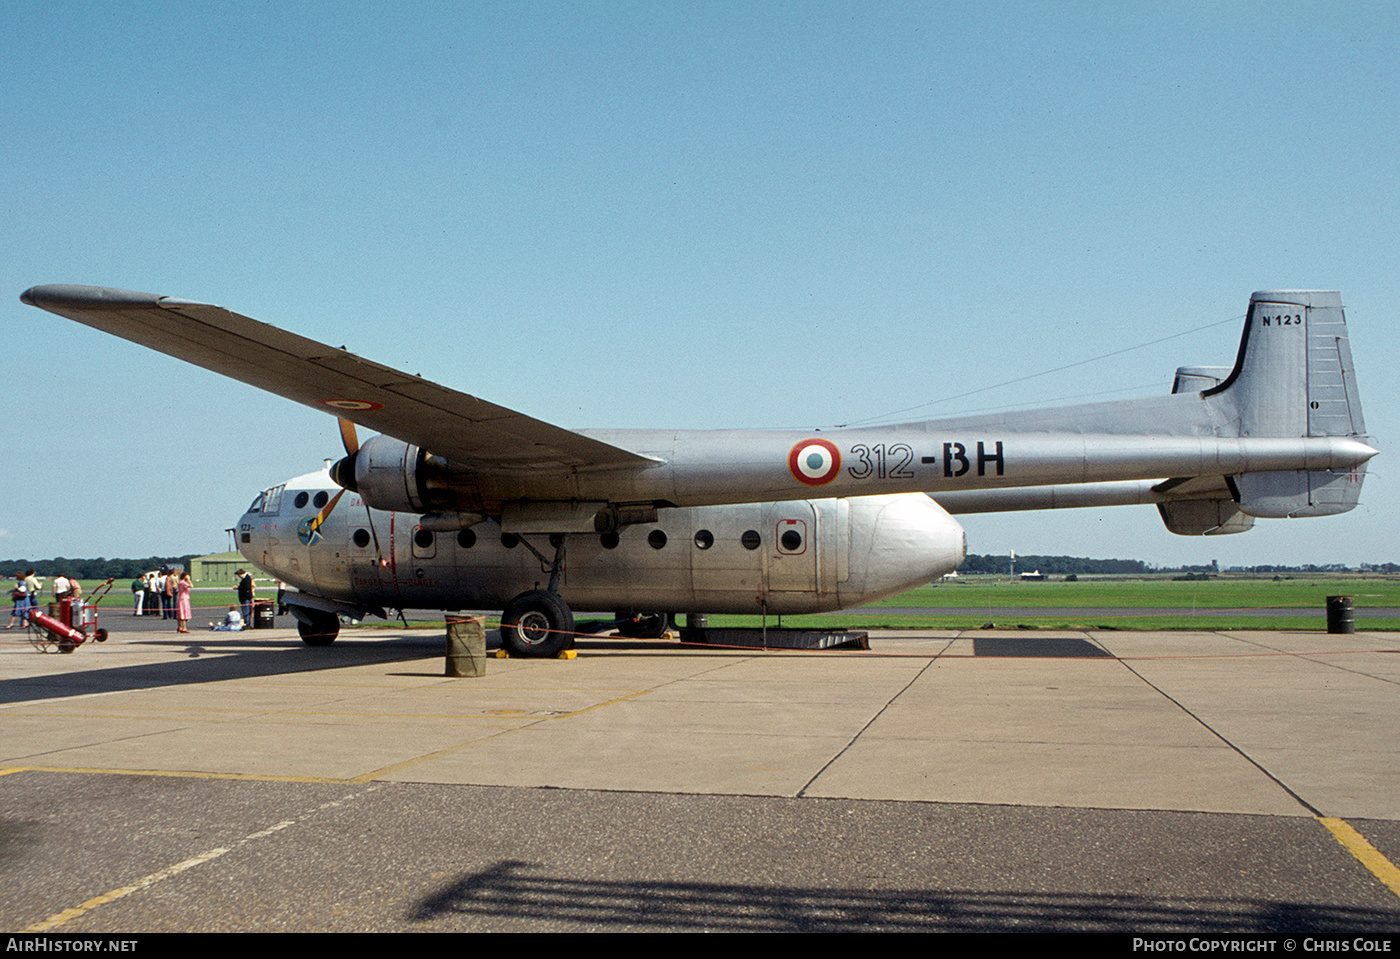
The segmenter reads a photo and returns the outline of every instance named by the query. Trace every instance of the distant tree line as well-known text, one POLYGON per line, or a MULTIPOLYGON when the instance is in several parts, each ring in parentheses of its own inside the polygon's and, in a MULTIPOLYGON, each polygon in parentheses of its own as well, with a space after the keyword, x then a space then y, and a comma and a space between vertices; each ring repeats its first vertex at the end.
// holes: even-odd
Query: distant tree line
MULTIPOLYGON (((1137 560, 1115 559, 1099 559, 1065 556, 1017 555, 1014 562, 1016 574, 1037 571, 1046 575, 1126 575, 1156 573, 1175 573, 1205 577, 1218 574, 1223 571, 1215 560, 1205 564, 1170 566, 1160 566, 1137 560)), ((1320 574, 1350 572, 1400 574, 1400 563, 1364 563, 1352 568, 1343 564, 1325 564, 1230 566, 1224 572, 1254 574, 1320 574)), ((969 554, 958 571, 965 574, 1007 574, 1012 567, 1009 555, 987 555, 969 554)))
POLYGON ((32 560, 20 559, 0 561, 0 575, 9 576, 32 568, 38 576, 47 578, 61 574, 85 580, 114 578, 119 579, 131 579, 146 572, 164 567, 178 567, 185 570, 190 570, 190 562, 197 554, 189 554, 179 557, 151 557, 143 559, 72 559, 61 557, 44 560, 32 560))
POLYGON ((1344 572, 1383 573, 1387 574, 1400 573, 1400 565, 1393 563, 1363 563, 1356 567, 1349 567, 1343 564, 1306 564, 1294 566, 1267 564, 1263 565, 1230 567, 1228 571, 1251 573, 1275 573, 1314 574, 1344 572))
MULTIPOLYGON (((1064 556, 1017 555, 1015 559, 1015 568, 1018 573, 1037 571, 1047 575, 1088 574, 1128 574, 1153 572, 1152 568, 1142 561, 1121 559, 1098 559, 1064 556)), ((1007 555, 987 555, 969 554, 959 569, 959 573, 1009 573, 1012 559, 1007 555)))

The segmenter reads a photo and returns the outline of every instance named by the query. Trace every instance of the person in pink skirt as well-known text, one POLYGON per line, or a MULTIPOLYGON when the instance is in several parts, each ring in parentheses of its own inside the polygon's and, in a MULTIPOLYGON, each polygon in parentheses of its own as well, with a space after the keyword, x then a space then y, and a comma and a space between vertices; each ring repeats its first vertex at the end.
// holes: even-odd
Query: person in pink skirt
POLYGON ((191 597, 192 584, 188 572, 182 572, 176 586, 176 608, 175 612, 178 625, 178 633, 188 633, 188 622, 192 618, 191 597))

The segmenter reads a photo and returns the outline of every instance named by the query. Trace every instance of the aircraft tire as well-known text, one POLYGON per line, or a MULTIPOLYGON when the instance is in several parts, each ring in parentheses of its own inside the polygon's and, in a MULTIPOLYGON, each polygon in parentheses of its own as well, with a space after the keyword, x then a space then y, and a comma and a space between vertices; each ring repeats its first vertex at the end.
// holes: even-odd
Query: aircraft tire
POLYGON ((297 629, 302 640, 306 645, 319 647, 328 646, 337 638, 340 627, 338 615, 326 611, 305 609, 304 614, 308 619, 297 616, 297 629))
POLYGON ((510 653, 524 657, 551 657, 573 646, 574 617, 571 610, 557 594, 542 590, 531 590, 516 596, 506 607, 502 614, 501 629, 502 641, 510 653))
MULTIPOLYGON (((635 621, 628 620, 621 623, 617 628, 617 632, 625 638, 642 639, 658 639, 663 637, 669 625, 671 617, 664 613, 653 613, 649 614, 638 614, 635 621)), ((623 615, 619 615, 618 619, 624 619, 623 615)))

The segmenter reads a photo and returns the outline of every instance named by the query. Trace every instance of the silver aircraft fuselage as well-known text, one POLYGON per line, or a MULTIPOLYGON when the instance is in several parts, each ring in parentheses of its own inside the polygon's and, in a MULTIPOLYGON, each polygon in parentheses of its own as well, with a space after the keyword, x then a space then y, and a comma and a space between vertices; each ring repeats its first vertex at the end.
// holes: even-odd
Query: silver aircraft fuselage
MULTIPOLYGON (((715 613, 797 613, 835 610, 896 594, 955 570, 965 557, 964 529, 926 494, 907 494, 659 510, 657 522, 631 525, 610 532, 566 534, 566 557, 557 590, 573 609, 582 611, 655 610, 715 613)), ((342 490, 323 471, 296 478, 262 493, 238 522, 238 548, 252 564, 308 594, 364 608, 498 609, 525 590, 543 587, 550 572, 520 539, 489 520, 463 530, 435 531, 422 527, 419 515, 370 509, 353 492, 330 504, 342 490), (329 505, 328 516, 313 530, 314 518, 329 505)), ((553 551, 545 536, 525 536, 540 549, 553 551)))

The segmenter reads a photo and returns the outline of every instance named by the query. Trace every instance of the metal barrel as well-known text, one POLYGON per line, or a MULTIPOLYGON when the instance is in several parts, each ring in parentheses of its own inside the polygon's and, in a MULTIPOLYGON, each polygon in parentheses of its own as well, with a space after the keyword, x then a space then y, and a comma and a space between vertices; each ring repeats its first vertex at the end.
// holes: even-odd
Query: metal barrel
POLYGON ((451 677, 483 677, 486 672, 485 618, 481 616, 464 616, 449 613, 446 617, 447 645, 445 675, 451 677))
POLYGON ((1326 601, 1327 617, 1327 632, 1333 634, 1350 634, 1355 632, 1353 600, 1351 596, 1329 596, 1326 601))

